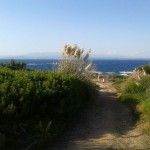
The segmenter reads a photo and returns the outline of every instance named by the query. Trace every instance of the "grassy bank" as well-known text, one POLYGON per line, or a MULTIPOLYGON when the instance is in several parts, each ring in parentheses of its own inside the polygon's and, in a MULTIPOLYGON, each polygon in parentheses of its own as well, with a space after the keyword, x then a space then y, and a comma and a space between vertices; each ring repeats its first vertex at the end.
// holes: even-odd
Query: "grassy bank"
POLYGON ((119 76, 113 77, 114 82, 114 86, 116 87, 118 93, 119 99, 121 102, 131 108, 132 111, 136 118, 137 118, 138 122, 142 124, 144 133, 149 134, 150 134, 150 77, 149 75, 143 76, 139 79, 140 78, 134 78, 133 75, 132 75, 127 78, 119 76))
POLYGON ((45 144, 52 142, 66 130, 69 125, 70 127, 70 122, 74 121, 80 111, 81 107, 91 98, 91 93, 96 90, 92 83, 78 79, 75 75, 53 72, 36 71, 16 70, 12 70, 5 66, 1 66, 0 69, 0 149, 15 149, 15 150, 24 148, 39 149, 43 149, 45 144))

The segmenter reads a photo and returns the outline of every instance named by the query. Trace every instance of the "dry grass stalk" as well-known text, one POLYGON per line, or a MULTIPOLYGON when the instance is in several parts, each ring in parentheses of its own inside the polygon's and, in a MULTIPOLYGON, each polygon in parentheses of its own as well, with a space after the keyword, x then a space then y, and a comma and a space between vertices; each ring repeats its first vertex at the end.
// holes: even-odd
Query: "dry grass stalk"
POLYGON ((63 49, 62 50, 63 57, 61 63, 58 65, 57 70, 58 71, 63 72, 69 74, 73 74, 80 78, 85 78, 89 77, 90 73, 91 75, 91 70, 93 70, 95 66, 94 67, 93 63, 88 60, 89 56, 91 52, 90 48, 83 56, 84 49, 79 47, 77 44, 73 44, 75 45, 64 45, 63 49))

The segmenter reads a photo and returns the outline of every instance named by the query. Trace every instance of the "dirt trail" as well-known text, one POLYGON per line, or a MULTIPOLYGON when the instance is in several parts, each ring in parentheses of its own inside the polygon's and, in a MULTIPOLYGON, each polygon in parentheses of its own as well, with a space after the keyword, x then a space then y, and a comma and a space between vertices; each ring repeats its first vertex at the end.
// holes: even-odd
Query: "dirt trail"
POLYGON ((97 83, 100 87, 100 92, 98 96, 82 113, 79 122, 75 127, 74 129, 68 132, 66 136, 55 144, 50 150, 111 150, 116 149, 121 150, 119 149, 130 150, 146 150, 150 149, 150 139, 144 135, 140 132, 140 129, 135 126, 135 122, 132 117, 130 110, 125 106, 119 103, 115 94, 115 89, 113 88, 111 83, 97 83))

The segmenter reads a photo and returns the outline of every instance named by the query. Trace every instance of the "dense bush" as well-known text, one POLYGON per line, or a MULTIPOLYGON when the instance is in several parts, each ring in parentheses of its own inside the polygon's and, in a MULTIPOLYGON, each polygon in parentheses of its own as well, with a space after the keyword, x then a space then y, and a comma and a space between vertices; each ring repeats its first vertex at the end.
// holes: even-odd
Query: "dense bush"
MULTIPOLYGON (((40 141, 45 141, 45 139, 53 139, 59 135, 61 131, 65 129, 68 125, 70 121, 74 120, 82 105, 86 101, 90 99, 90 92, 93 86, 86 81, 81 81, 73 75, 67 75, 62 73, 58 73, 52 72, 52 73, 40 71, 28 71, 22 70, 18 71, 14 71, 6 68, 0 67, 0 134, 6 137, 5 142, 7 143, 8 149, 12 147, 15 149, 20 149, 23 145, 23 147, 35 142, 36 143, 40 141)), ((6 144, 2 145, 0 143, 0 148, 6 144)))
POLYGON ((132 109, 135 114, 139 114, 139 121, 140 121, 145 124, 143 126, 146 133, 150 134, 150 123, 149 125, 150 117, 150 76, 144 76, 140 78, 142 79, 136 79, 130 78, 130 77, 125 80, 121 80, 123 81, 119 83, 117 82, 115 82, 115 85, 119 93, 121 93, 120 96, 120 101, 128 106, 132 109))
POLYGON ((136 80, 138 79, 135 80, 131 79, 133 80, 130 79, 125 82, 124 91, 126 93, 131 93, 136 94, 144 92, 148 93, 147 92, 147 91, 150 87, 150 77, 148 76, 144 76, 146 77, 142 77, 141 80, 136 80))
POLYGON ((147 73, 145 74, 150 74, 150 64, 146 65, 144 65, 138 68, 140 71, 144 71, 143 70, 147 73))
POLYGON ((6 63, 0 63, 0 66, 8 68, 14 70, 26 70, 26 63, 22 62, 16 63, 16 61, 12 59, 11 61, 5 64, 6 63))
POLYGON ((120 99, 121 102, 129 106, 130 108, 135 109, 136 105, 138 104, 138 100, 130 95, 129 94, 125 94, 121 96, 120 99))

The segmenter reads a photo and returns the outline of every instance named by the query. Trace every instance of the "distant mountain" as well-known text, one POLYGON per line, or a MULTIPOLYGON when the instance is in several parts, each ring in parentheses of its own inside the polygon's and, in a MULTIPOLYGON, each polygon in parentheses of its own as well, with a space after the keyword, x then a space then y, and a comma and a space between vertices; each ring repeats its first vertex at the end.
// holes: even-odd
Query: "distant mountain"
MULTIPOLYGON (((31 53, 23 55, 14 55, 0 56, 0 59, 60 59, 61 57, 61 53, 55 52, 42 52, 44 53, 40 52, 34 52, 36 53, 31 53)), ((148 60, 147 59, 149 60, 150 58, 138 58, 134 57, 136 58, 124 57, 114 57, 102 56, 104 57, 97 55, 92 55, 91 54, 90 59, 104 59, 109 60, 107 59, 112 60, 123 60, 121 59, 126 60, 126 59, 141 60, 146 60, 144 59, 148 60)))
POLYGON ((6 56, 0 56, 0 59, 59 59, 61 56, 61 54, 56 52, 42 52, 44 53, 40 52, 36 52, 38 53, 33 53, 22 55, 16 55, 10 56, 12 55, 6 56))

